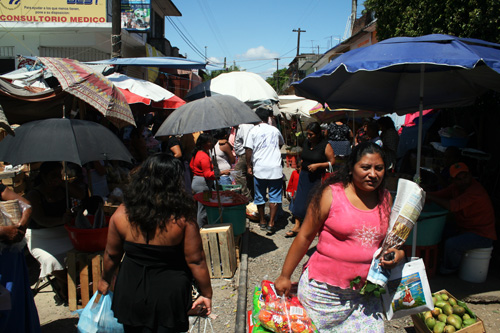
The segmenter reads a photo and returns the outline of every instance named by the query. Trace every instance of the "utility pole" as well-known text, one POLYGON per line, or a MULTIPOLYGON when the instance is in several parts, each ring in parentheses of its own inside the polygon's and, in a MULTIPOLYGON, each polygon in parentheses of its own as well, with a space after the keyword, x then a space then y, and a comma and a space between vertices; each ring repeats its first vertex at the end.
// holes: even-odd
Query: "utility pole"
POLYGON ((351 18, 351 37, 353 34, 354 24, 355 24, 357 13, 357 0, 352 0, 351 18))
POLYGON ((205 46, 205 62, 207 62, 207 46, 205 46))
POLYGON ((300 33, 302 32, 306 32, 306 30, 301 30, 301 28, 298 28, 298 30, 296 29, 293 30, 293 32, 298 32, 297 50, 297 54, 295 55, 299 56, 300 46, 300 33))
POLYGON ((278 94, 279 88, 279 62, 280 58, 275 58, 276 62, 277 60, 276 78, 276 91, 278 94))
POLYGON ((121 58, 121 0, 112 0, 112 20, 111 43, 112 48, 111 53, 111 58, 121 58))

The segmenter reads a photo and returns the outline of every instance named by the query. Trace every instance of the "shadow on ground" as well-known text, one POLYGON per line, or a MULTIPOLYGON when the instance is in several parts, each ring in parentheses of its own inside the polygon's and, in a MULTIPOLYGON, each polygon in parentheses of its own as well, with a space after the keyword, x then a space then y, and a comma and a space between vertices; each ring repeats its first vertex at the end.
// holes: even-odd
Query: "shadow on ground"
POLYGON ((268 252, 273 251, 277 249, 275 242, 271 239, 252 232, 249 232, 249 244, 251 244, 248 249, 248 256, 251 258, 255 258, 260 256, 268 252))
POLYGON ((62 332, 66 333, 77 332, 77 330, 78 318, 64 318, 66 319, 62 319, 51 322, 46 324, 41 327, 41 333, 47 333, 62 332), (69 326, 70 327, 74 327, 74 330, 68 331, 69 326))

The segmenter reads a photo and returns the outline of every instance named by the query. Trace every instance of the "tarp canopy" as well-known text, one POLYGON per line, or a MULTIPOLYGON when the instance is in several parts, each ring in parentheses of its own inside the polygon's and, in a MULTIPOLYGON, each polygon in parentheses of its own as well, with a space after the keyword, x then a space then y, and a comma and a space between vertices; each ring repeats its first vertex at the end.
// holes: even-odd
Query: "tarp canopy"
POLYGON ((159 67, 164 68, 187 69, 204 69, 206 66, 206 64, 201 62, 190 60, 184 58, 172 57, 140 57, 136 58, 116 58, 96 61, 86 62, 83 63, 91 65, 100 64, 113 65, 132 66, 136 66, 159 67))
POLYGON ((27 89, 16 86, 0 78, 0 104, 7 119, 10 124, 22 124, 30 121, 51 118, 62 117, 64 100, 67 95, 60 87, 54 89, 50 88, 41 92, 34 92, 27 89))

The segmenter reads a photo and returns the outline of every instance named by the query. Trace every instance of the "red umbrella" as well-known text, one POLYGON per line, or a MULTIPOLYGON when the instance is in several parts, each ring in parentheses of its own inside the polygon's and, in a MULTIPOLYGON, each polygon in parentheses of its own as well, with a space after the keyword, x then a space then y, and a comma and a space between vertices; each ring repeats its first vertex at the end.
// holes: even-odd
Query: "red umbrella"
POLYGON ((185 101, 171 92, 165 89, 160 86, 148 81, 130 77, 119 73, 114 73, 106 77, 123 93, 128 103, 131 104, 140 103, 148 105, 154 108, 169 109, 175 109, 187 103, 185 101))
POLYGON ((59 82, 63 90, 77 97, 92 106, 106 117, 116 126, 120 128, 130 124, 135 125, 133 114, 122 92, 109 81, 106 77, 99 73, 95 72, 88 66, 83 64, 76 60, 64 58, 38 57, 38 59, 49 69, 59 82))

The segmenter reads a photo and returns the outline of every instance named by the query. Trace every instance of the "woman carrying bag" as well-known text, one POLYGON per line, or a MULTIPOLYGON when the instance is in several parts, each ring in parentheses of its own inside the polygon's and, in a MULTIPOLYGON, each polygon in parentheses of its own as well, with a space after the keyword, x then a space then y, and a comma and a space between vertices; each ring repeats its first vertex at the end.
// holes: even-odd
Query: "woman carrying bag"
POLYGON ((306 127, 307 138, 304 143, 301 154, 301 168, 297 190, 294 200, 292 212, 295 223, 293 229, 286 233, 285 237, 295 237, 300 229, 300 221, 304 219, 311 191, 315 186, 320 184, 322 177, 328 168, 335 163, 335 156, 332 148, 327 139, 323 137, 321 128, 319 122, 312 122, 306 127))
POLYGON ((106 296, 110 287, 116 268, 120 267, 116 281, 112 305, 112 309, 118 321, 124 325, 125 332, 185 332, 189 329, 188 311, 199 306, 206 310, 207 315, 211 313, 212 288, 195 214, 196 210, 193 199, 184 192, 183 176, 184 168, 181 162, 174 157, 164 154, 156 154, 149 157, 131 177, 131 181, 124 197, 124 202, 111 217, 106 248, 103 260, 103 273, 98 285, 99 292, 106 296), (192 278, 196 281, 201 296, 192 303, 192 278))

